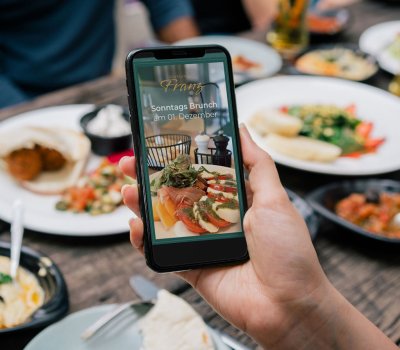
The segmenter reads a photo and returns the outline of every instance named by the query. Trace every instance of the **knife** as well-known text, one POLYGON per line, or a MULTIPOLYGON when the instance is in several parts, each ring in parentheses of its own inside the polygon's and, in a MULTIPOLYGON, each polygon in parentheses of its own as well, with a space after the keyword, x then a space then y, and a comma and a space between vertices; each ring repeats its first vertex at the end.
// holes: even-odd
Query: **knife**
MULTIPOLYGON (((151 281, 140 275, 135 275, 129 278, 129 282, 130 286, 139 297, 144 300, 156 300, 158 292, 161 289, 151 281)), ((240 343, 235 339, 227 334, 216 329, 212 328, 214 332, 218 334, 223 343, 229 347, 234 350, 250 350, 250 348, 240 343)))

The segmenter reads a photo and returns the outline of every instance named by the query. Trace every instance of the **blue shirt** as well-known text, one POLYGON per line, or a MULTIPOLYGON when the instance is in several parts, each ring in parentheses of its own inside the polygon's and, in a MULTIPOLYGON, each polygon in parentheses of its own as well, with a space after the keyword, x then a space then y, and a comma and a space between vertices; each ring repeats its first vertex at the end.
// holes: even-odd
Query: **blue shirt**
POLYGON ((114 49, 114 25, 113 20, 114 0, 0 0, 0 107, 14 104, 47 92, 101 76, 110 72, 114 49))

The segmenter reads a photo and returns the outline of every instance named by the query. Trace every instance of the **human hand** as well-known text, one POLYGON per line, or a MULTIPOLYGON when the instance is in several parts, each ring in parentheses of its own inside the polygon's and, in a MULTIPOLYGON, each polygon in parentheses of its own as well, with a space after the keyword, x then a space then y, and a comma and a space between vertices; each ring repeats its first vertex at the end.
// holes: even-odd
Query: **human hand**
MULTIPOLYGON (((252 203, 245 216, 243 224, 250 256, 250 260, 243 264, 234 266, 207 268, 178 273, 188 282, 226 319, 237 327, 246 331, 262 344, 269 346, 276 343, 290 332, 293 322, 301 322, 303 315, 312 313, 314 307, 328 292, 330 286, 319 264, 306 226, 302 218, 293 206, 280 182, 273 160, 252 141, 246 128, 241 127, 240 132, 244 163, 249 171, 248 189, 252 198, 252 203)), ((122 191, 125 204, 139 216, 138 193, 135 186, 125 186, 122 191)), ((143 222, 138 218, 130 222, 132 244, 139 249, 143 249, 143 222)), ((125 174, 135 178, 135 160, 132 156, 121 159, 120 166, 125 174)))
POLYGON ((265 30, 272 21, 277 14, 278 6, 278 0, 242 0, 243 6, 248 16, 252 26, 256 30, 265 30))

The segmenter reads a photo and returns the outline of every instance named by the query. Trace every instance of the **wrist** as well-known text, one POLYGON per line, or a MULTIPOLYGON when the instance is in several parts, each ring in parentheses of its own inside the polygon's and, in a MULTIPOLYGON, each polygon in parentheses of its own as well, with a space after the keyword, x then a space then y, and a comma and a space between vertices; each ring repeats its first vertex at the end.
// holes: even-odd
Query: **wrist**
POLYGON ((275 306, 270 311, 274 312, 274 317, 267 317, 270 322, 266 325, 262 325, 263 329, 257 329, 254 333, 249 329, 249 334, 253 336, 256 341, 266 348, 273 350, 298 349, 331 349, 332 344, 326 341, 325 335, 330 335, 338 320, 337 314, 343 311, 345 301, 328 280, 326 279, 321 285, 310 293, 296 300, 275 306))

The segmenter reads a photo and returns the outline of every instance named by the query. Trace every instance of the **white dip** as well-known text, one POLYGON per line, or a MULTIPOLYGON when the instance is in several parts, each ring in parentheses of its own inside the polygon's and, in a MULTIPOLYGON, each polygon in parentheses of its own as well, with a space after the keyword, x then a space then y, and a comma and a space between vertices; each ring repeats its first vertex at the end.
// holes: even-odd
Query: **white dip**
POLYGON ((87 126, 87 130, 92 134, 104 137, 115 137, 127 135, 130 133, 130 125, 128 121, 123 117, 123 111, 122 107, 115 105, 107 105, 106 107, 102 108, 94 118, 88 122, 87 126))

